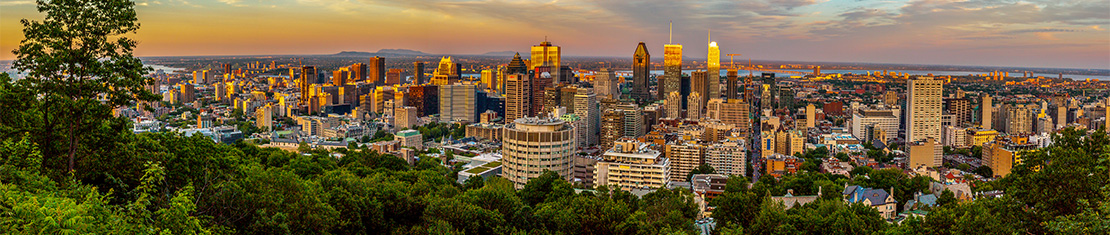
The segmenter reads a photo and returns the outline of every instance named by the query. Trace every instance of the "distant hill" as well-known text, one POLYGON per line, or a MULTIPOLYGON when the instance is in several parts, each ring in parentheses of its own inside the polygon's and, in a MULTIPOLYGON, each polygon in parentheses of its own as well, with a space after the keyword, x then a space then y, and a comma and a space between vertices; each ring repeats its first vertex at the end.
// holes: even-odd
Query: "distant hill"
POLYGON ((390 54, 411 55, 426 55, 428 54, 420 51, 411 50, 407 49, 382 49, 375 53, 380 54, 390 54))
POLYGON ((495 52, 488 52, 480 55, 491 56, 513 56, 517 53, 513 51, 497 51, 495 52))

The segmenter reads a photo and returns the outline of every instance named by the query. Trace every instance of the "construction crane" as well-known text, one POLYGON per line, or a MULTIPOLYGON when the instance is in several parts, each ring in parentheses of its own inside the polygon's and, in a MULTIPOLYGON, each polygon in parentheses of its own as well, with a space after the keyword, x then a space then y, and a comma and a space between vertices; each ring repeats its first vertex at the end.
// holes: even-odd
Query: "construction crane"
POLYGON ((735 69, 734 62, 734 56, 741 56, 741 54, 727 54, 725 55, 730 57, 730 67, 734 69, 735 69))

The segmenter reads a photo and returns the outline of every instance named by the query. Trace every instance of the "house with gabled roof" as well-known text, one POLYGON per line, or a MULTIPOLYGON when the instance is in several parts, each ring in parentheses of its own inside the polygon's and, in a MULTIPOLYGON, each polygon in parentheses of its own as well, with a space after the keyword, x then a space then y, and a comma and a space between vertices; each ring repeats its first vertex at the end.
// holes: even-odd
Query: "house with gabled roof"
MULTIPOLYGON (((861 203, 876 209, 880 212, 880 216, 888 220, 895 217, 896 213, 897 200, 894 199, 892 194, 883 189, 866 188, 858 185, 854 185, 850 186, 846 186, 842 194, 844 200, 848 203, 861 203)), ((893 190, 891 187, 891 193, 893 190)))

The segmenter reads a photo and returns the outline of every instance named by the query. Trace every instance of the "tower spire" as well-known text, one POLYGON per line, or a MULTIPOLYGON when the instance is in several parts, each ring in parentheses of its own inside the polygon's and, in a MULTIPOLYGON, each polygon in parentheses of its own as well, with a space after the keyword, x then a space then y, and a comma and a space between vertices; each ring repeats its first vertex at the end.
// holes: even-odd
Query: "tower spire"
POLYGON ((669 31, 668 40, 668 44, 673 44, 673 21, 669 21, 669 31))

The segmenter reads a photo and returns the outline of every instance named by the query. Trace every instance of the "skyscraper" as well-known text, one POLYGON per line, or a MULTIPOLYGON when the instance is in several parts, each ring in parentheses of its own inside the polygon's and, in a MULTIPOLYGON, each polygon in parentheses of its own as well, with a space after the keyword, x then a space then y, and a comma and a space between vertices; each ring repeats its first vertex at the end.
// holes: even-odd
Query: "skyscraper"
MULTIPOLYGON (((529 68, 530 70, 542 66, 549 66, 553 68, 550 71, 552 78, 559 79, 563 78, 560 74, 560 63, 561 55, 559 46, 555 46, 546 40, 540 44, 531 47, 531 64, 529 68)), ((559 80, 556 82, 565 83, 567 82, 559 80)))
POLYGON ((301 93, 301 98, 299 101, 300 105, 307 105, 310 97, 312 88, 311 84, 315 81, 317 76, 316 71, 314 66, 302 66, 300 76, 297 81, 299 89, 301 93))
POLYGON ((980 118, 980 126, 984 129, 992 129, 993 119, 992 121, 993 115, 993 108, 992 99, 989 94, 984 93, 981 97, 980 110, 981 111, 980 118))
POLYGON ((505 119, 506 123, 512 122, 514 120, 534 115, 531 110, 532 92, 530 76, 518 73, 508 75, 506 83, 506 92, 505 119))
POLYGON ((414 68, 412 72, 414 77, 413 80, 416 85, 421 85, 427 82, 425 77, 424 70, 424 62, 422 61, 417 61, 412 64, 414 64, 414 68))
POLYGON ((720 82, 720 51, 716 42, 709 42, 707 68, 708 78, 708 93, 702 93, 706 98, 706 100, 721 97, 719 84, 720 82))
POLYGON ((682 45, 674 44, 668 44, 664 46, 664 72, 663 79, 660 79, 659 84, 659 99, 663 100, 671 92, 680 91, 682 71, 682 45))
POLYGON ((631 92, 631 97, 641 104, 644 104, 654 100, 649 93, 648 82, 649 73, 651 68, 650 55, 644 42, 640 42, 637 47, 634 53, 633 58, 632 73, 633 71, 633 84, 631 92))
POLYGON ((358 81, 365 81, 367 78, 367 65, 363 63, 355 63, 350 66, 351 80, 358 81))
POLYGON ((332 81, 332 85, 335 86, 342 86, 347 83, 347 77, 349 76, 349 72, 347 68, 341 68, 334 71, 333 72, 332 81))
POLYGON ((459 76, 458 72, 460 69, 457 64, 453 62, 451 57, 442 57, 437 67, 433 72, 432 85, 448 85, 453 81, 458 80, 459 76))
POLYGON ((682 99, 681 95, 679 91, 673 91, 664 99, 665 105, 664 110, 666 114, 665 118, 676 119, 682 119, 682 109, 681 102, 682 104, 682 99))
MULTIPOLYGON (((726 100, 736 99, 738 92, 738 78, 736 69, 731 68, 727 70, 727 79, 726 92, 725 97, 726 95, 726 100)), ((714 98, 709 98, 712 99, 714 98)))
POLYGON ((612 71, 607 68, 601 68, 595 77, 594 81, 597 95, 606 98, 619 98, 620 94, 618 79, 615 75, 614 71, 612 71))
POLYGON ((688 97, 688 103, 686 115, 686 118, 692 120, 699 120, 702 116, 702 110, 705 104, 700 101, 704 100, 701 94, 697 92, 692 92, 688 97))
POLYGON ((516 119, 504 127, 503 136, 503 177, 514 183, 516 188, 522 188, 531 179, 538 177, 546 170, 555 171, 562 179, 569 180, 571 173, 576 144, 576 136, 572 127, 561 120, 553 118, 549 119, 533 118, 516 119))
POLYGON ((947 99, 944 99, 944 103, 945 109, 951 114, 955 115, 955 122, 956 126, 963 126, 966 124, 970 124, 972 111, 971 107, 971 103, 969 99, 963 98, 951 98, 947 99))
MULTIPOLYGON (((689 99, 691 101, 697 101, 699 107, 705 107, 706 103, 708 100, 707 94, 710 94, 711 90, 712 90, 709 77, 707 71, 702 71, 698 70, 691 73, 690 80, 690 88, 689 94, 699 93, 700 99, 697 100, 689 99)), ((694 104, 687 102, 687 107, 688 107, 694 104)))
POLYGON ((941 139, 941 119, 943 84, 945 81, 931 77, 918 77, 907 81, 907 103, 908 115, 905 126, 907 142, 914 142, 930 138, 937 140, 941 139))
POLYGON ((386 75, 385 62, 385 58, 376 56, 369 58, 367 76, 368 74, 368 82, 380 86, 384 84, 386 75))
POLYGON ((445 85, 439 86, 439 100, 440 122, 456 122, 475 123, 477 120, 477 114, 475 105, 477 97, 477 89, 475 85, 465 84, 456 84, 452 85, 445 85))
POLYGON ((586 131, 577 134, 586 142, 579 145, 584 146, 591 146, 597 144, 600 125, 600 111, 596 96, 590 88, 577 88, 577 91, 574 96, 574 112, 584 120, 582 123, 587 126, 579 129, 586 131))

